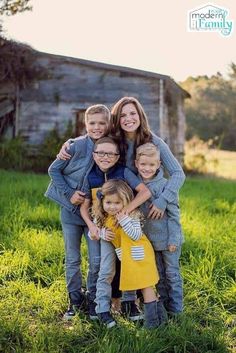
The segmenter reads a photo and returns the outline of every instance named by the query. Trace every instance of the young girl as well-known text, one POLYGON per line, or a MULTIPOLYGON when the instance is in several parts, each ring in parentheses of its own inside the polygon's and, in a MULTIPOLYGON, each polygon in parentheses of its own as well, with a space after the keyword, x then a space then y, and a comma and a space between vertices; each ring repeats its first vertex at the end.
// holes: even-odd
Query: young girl
POLYGON ((123 210, 134 198, 132 190, 123 180, 118 180, 112 179, 103 184, 102 188, 97 193, 97 202, 93 204, 92 212, 97 225, 100 229, 101 247, 101 260, 99 276, 97 284, 96 301, 97 305, 96 310, 100 320, 109 328, 116 324, 110 312, 111 288, 111 284, 112 278, 106 275, 111 272, 106 265, 112 263, 109 261, 113 253, 113 276, 115 273, 115 253, 121 262, 120 287, 122 291, 141 289, 144 300, 144 310, 145 326, 148 328, 153 328, 158 326, 166 320, 166 313, 164 307, 158 300, 153 287, 158 282, 159 276, 156 268, 154 252, 150 242, 142 232, 140 221, 141 214, 137 209, 128 216, 123 210))

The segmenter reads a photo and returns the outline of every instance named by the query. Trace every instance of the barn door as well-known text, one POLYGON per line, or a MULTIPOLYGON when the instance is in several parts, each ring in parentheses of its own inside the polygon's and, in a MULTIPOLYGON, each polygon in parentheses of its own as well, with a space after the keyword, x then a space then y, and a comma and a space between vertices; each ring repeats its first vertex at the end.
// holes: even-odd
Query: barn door
POLYGON ((85 132, 85 126, 84 122, 85 116, 85 110, 79 110, 75 112, 76 117, 75 128, 75 132, 77 137, 85 134, 86 130, 85 132))

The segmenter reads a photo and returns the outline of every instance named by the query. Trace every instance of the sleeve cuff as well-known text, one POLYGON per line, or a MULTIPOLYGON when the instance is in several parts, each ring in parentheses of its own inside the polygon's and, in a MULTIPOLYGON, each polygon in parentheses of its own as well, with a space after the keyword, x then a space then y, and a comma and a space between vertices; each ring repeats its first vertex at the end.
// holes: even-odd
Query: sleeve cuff
POLYGON ((171 245, 179 246, 180 244, 180 238, 179 236, 175 234, 176 235, 170 235, 168 239, 168 246, 171 245))
POLYGON ((165 211, 165 210, 167 206, 167 200, 161 195, 158 199, 154 200, 153 203, 156 207, 164 211, 165 211))
POLYGON ((72 189, 68 191, 65 193, 65 195, 70 202, 71 197, 72 197, 76 190, 72 189))
POLYGON ((121 226, 125 226, 126 224, 130 222, 130 217, 129 216, 125 216, 120 220, 118 222, 121 226))

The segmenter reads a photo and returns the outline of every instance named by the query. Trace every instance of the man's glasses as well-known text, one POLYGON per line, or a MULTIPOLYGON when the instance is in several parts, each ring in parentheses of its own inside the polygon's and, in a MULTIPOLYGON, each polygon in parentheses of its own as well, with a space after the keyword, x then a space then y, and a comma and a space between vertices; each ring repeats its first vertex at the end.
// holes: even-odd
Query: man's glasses
POLYGON ((95 155, 96 153, 98 157, 103 157, 107 156, 109 158, 114 158, 114 157, 119 155, 119 153, 110 152, 98 151, 94 151, 95 155))

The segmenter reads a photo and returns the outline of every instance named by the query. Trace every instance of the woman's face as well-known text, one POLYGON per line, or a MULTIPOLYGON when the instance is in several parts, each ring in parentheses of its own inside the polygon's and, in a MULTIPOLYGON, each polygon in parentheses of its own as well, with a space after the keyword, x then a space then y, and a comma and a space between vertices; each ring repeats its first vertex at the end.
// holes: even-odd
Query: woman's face
POLYGON ((137 130, 140 125, 140 118, 137 110, 134 104, 133 103, 129 103, 125 105, 124 105, 121 111, 120 120, 120 126, 123 131, 124 131, 126 136, 129 137, 133 137, 135 134, 137 130))

